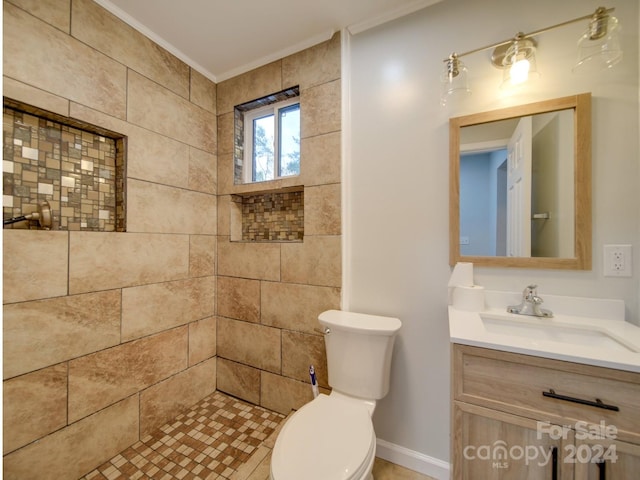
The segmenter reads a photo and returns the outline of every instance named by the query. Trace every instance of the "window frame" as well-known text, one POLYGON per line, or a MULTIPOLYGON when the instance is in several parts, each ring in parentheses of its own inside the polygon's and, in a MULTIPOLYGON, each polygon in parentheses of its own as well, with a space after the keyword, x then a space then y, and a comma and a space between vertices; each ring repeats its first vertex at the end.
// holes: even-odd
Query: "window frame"
POLYGON ((253 183, 260 183, 266 181, 272 181, 299 176, 300 172, 295 175, 287 175, 283 176, 279 175, 281 168, 280 147, 281 143, 280 128, 280 111, 297 104, 301 112, 300 97, 296 96, 291 98, 279 101, 257 108, 247 110, 243 112, 243 139, 244 147, 242 180, 244 184, 253 183), (255 168, 254 157, 254 121, 269 116, 273 116, 274 130, 273 152, 274 156, 273 174, 273 178, 265 180, 254 180, 254 172, 255 168))

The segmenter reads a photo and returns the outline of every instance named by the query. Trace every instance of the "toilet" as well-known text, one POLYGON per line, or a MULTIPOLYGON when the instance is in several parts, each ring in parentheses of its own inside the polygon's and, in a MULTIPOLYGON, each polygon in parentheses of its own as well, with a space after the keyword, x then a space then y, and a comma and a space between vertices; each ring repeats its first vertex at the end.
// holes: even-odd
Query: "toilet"
POLYGON ((332 391, 329 395, 321 394, 294 413, 284 424, 277 438, 272 452, 270 480, 373 480, 372 472, 376 448, 376 436, 373 428, 372 417, 377 401, 388 394, 392 352, 395 337, 401 326, 401 321, 396 318, 333 310, 320 313, 318 319, 324 332, 327 358, 328 378, 332 391))

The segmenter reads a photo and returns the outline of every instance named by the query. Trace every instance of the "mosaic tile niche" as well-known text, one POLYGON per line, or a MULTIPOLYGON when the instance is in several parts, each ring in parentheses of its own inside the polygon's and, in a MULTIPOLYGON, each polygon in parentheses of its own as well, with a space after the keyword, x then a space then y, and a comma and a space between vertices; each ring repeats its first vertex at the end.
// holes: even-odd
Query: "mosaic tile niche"
POLYGON ((236 211, 235 220, 232 215, 232 227, 237 233, 232 236, 232 241, 259 242, 302 242, 304 235, 304 190, 296 190, 280 192, 270 192, 246 195, 232 195, 232 203, 236 211))
MULTIPOLYGON (((124 190, 125 138, 105 130, 31 108, 23 110, 7 104, 6 99, 3 111, 3 220, 36 212, 45 200, 51 208, 52 230, 113 231, 125 231, 124 190)), ((3 228, 39 229, 43 228, 36 219, 7 224, 3 228)))

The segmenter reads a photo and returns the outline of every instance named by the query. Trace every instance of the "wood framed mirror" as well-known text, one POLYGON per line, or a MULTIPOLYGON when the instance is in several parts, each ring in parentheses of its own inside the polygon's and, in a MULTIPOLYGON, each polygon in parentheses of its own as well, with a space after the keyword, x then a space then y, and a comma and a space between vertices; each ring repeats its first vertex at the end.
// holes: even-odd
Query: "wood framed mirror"
POLYGON ((471 262, 479 266, 590 270, 592 254, 591 199, 591 93, 586 93, 459 117, 450 118, 450 265, 460 261, 471 262))

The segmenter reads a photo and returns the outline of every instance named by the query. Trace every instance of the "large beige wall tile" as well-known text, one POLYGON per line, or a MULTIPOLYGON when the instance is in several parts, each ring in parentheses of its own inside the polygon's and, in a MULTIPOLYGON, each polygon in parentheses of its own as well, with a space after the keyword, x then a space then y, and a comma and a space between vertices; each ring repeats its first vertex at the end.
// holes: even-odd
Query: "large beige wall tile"
POLYGON ((216 359, 210 359, 165 380, 141 392, 140 397, 140 436, 145 436, 186 410, 208 395, 216 391, 216 359))
POLYGON ((70 10, 71 0, 9 0, 13 4, 28 12, 32 15, 50 24, 66 33, 70 33, 70 10))
POLYGON ((67 295, 68 233, 64 232, 4 229, 3 234, 3 304, 67 295))
POLYGON ((217 109, 218 114, 225 114, 233 111, 234 107, 237 105, 278 92, 282 90, 281 61, 277 61, 255 69, 243 74, 221 82, 217 86, 217 96, 218 98, 217 109))
POLYGON ((216 250, 217 240, 216 236, 204 235, 191 235, 189 243, 189 275, 192 277, 216 275, 216 250))
POLYGON ((262 325, 219 317, 217 325, 217 353, 219 357, 235 361, 264 370, 280 373, 281 369, 281 330, 262 325))
POLYGON ((285 88, 297 85, 303 90, 316 85, 339 79, 341 75, 341 34, 338 32, 329 40, 282 59, 282 65, 283 87, 285 88))
POLYGON ((212 81, 194 69, 191 69, 191 79, 190 98, 191 102, 215 114, 217 111, 217 85, 212 81))
POLYGON ((234 150, 234 136, 235 134, 234 111, 218 116, 218 154, 233 154, 234 150))
POLYGON ((125 117, 127 70, 125 66, 57 29, 41 21, 5 1, 3 12, 4 27, 3 32, 3 50, 12 54, 4 55, 3 70, 4 75, 57 95, 89 106, 120 118, 125 117))
POLYGON ((217 388, 221 391, 237 397, 257 405, 260 405, 260 370, 252 367, 218 357, 217 360, 217 388))
POLYGON ((218 275, 225 276, 230 276, 277 281, 280 281, 280 244, 268 243, 258 244, 254 243, 232 242, 221 237, 218 242, 218 275))
POLYGON ((225 317, 253 322, 260 322, 260 281, 241 278, 218 276, 217 305, 217 314, 225 317))
POLYGON ((71 294, 146 284, 187 278, 189 269, 189 235, 163 235, 139 233, 116 233, 70 232, 69 287, 71 294))
POLYGON ((160 283, 122 289, 122 341, 128 341, 182 325, 197 320, 214 315, 215 307, 216 277, 212 276, 191 279, 160 283))
POLYGON ((220 195, 234 193, 235 188, 234 183, 234 178, 233 174, 234 170, 234 162, 232 153, 226 153, 224 154, 219 154, 217 160, 217 193, 220 195))
POLYGON ((155 43, 147 37, 104 9, 92 0, 74 0, 72 11, 72 29, 71 34, 76 38, 134 70, 144 75, 185 98, 189 97, 189 67, 176 57, 155 43))
POLYGON ((190 147, 189 152, 188 187, 193 190, 212 194, 216 194, 217 174, 217 159, 216 155, 190 147))
POLYGON ((282 281, 287 282, 339 287, 341 283, 341 236, 306 236, 303 243, 282 244, 282 281))
POLYGON ((292 410, 296 410, 313 399, 313 395, 310 383, 300 381, 263 371, 261 374, 261 406, 286 415, 292 410))
POLYGON ((229 195, 218 195, 217 199, 218 211, 217 217, 218 223, 218 235, 231 236, 231 210, 229 210, 235 206, 231 204, 233 198, 229 195))
POLYGON ((282 335, 282 376, 290 377, 305 382, 309 382, 309 365, 314 365, 314 367, 319 385, 328 386, 328 378, 326 354, 324 341, 324 337, 320 335, 311 335, 298 332, 283 330, 282 335))
POLYGON ((319 314, 327 310, 340 308, 340 288, 273 282, 261 282, 261 323, 285 329, 310 333, 317 333, 317 329, 321 328, 317 318, 319 314))
POLYGON ((341 184, 331 184, 322 186, 306 187, 304 193, 305 197, 304 228, 305 235, 340 235, 341 231, 341 184))
POLYGON ((188 328, 186 326, 131 342, 76 359, 69 362, 69 421, 73 422, 173 375, 187 367, 188 328))
POLYGON ((341 84, 340 79, 305 90, 301 94, 301 110, 304 119, 301 123, 301 138, 305 138, 337 131, 341 129, 341 84))
POLYGON ((3 78, 3 96, 17 101, 26 104, 32 105, 41 109, 47 110, 60 115, 69 116, 69 100, 49 93, 21 82, 12 79, 5 76, 3 78))
POLYGON ((189 324, 189 365, 192 366, 216 355, 217 339, 216 335, 217 329, 217 322, 216 317, 210 317, 189 324))
POLYGON ((134 72, 128 72, 127 120, 130 122, 195 147, 212 153, 216 152, 216 140, 217 130, 215 114, 204 109, 194 104, 163 87, 134 72))
POLYGON ((60 364, 3 382, 3 454, 10 452, 67 425, 67 364, 60 364))
POLYGON ((148 182, 129 179, 127 183, 127 228, 128 232, 170 233, 215 234, 217 226, 216 217, 217 213, 216 196, 148 182))
POLYGON ((121 296, 119 290, 109 291, 5 305, 3 315, 3 352, 4 378, 8 378, 101 350, 120 343, 120 329, 121 296))
POLYGON ((321 185, 341 182, 341 139, 340 132, 335 132, 327 134, 301 139, 301 180, 305 187, 316 185, 321 185))
POLYGON ((137 441, 139 437, 139 421, 138 396, 135 395, 67 427, 4 457, 3 461, 4 479, 75 480, 122 451, 137 441))

